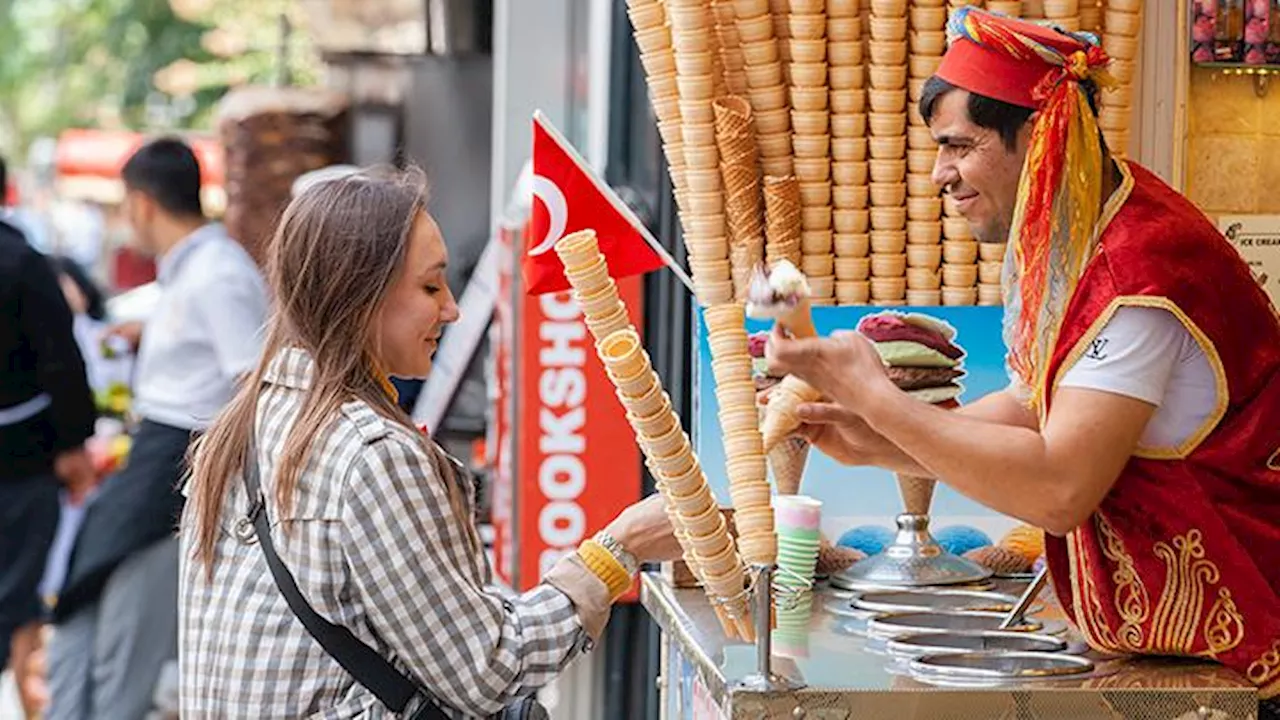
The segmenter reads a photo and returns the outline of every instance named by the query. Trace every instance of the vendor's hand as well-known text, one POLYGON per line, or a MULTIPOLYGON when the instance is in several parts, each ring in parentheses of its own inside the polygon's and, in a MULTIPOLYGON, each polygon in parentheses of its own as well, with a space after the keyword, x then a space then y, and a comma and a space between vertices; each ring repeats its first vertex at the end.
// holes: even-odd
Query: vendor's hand
POLYGON ((139 347, 144 327, 143 321, 130 321, 111 326, 104 333, 103 340, 114 337, 118 337, 126 342, 132 351, 136 353, 139 347))
POLYGON ((880 356, 870 341, 857 332, 838 331, 825 338, 790 338, 775 327, 766 348, 766 356, 771 374, 779 375, 793 374, 805 381, 824 395, 856 411, 860 407, 877 396, 897 390, 888 376, 880 356))
POLYGON ((802 423, 798 433, 824 454, 843 465, 874 465, 881 454, 892 447, 883 437, 870 428, 864 420, 854 413, 836 404, 823 402, 801 404, 796 411, 802 423))
POLYGON ((640 562, 658 562, 680 559, 682 552, 665 509, 665 502, 660 494, 655 493, 624 510, 606 527, 606 531, 640 562))
POLYGON ((83 500, 88 493, 97 483, 97 474, 87 451, 82 447, 61 452, 54 460, 54 471, 56 475, 63 483, 70 493, 70 499, 73 504, 77 504, 83 500))

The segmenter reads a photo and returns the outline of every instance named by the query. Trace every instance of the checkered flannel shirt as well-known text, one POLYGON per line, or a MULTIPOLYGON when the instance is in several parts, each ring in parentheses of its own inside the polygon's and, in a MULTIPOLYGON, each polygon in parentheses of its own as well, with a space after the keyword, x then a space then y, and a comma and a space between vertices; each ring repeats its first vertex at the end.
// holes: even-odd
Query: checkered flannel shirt
MULTIPOLYGON (((486 716, 549 682, 600 633, 608 616, 609 601, 606 587, 573 556, 559 563, 539 586, 520 596, 491 586, 491 574, 473 525, 454 519, 444 483, 459 482, 470 515, 472 484, 440 449, 425 447, 414 431, 387 420, 359 401, 343 405, 339 418, 319 434, 300 477, 294 507, 283 519, 275 506, 272 476, 288 431, 300 411, 313 368, 307 353, 292 348, 273 358, 259 402, 257 421, 258 458, 275 547, 317 613, 347 628, 429 689, 452 717, 486 716)), ((393 715, 330 658, 295 617, 271 577, 260 546, 239 542, 232 530, 249 506, 239 475, 228 487, 212 580, 193 558, 193 518, 184 518, 180 598, 181 711, 184 718, 379 718, 393 715)))

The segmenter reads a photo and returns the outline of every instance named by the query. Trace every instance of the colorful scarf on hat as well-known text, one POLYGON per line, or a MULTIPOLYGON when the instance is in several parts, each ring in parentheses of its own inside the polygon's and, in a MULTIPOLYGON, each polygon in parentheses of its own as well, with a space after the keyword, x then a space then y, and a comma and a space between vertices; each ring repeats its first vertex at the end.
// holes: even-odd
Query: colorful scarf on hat
POLYGON ((1039 105, 1019 185, 1004 273, 1005 333, 1011 375, 1028 390, 1025 399, 1031 407, 1039 407, 1045 388, 1045 373, 1063 314, 1096 244, 1095 232, 1100 213, 1104 180, 1103 154, 1097 119, 1090 107, 1082 81, 1091 80, 1102 90, 1115 84, 1106 67, 1110 61, 1094 36, 1086 33, 1067 33, 1080 42, 1082 49, 1067 55, 1000 24, 988 22, 989 15, 964 8, 954 14, 947 28, 950 42, 960 37, 1017 58, 1048 63, 1055 68, 1046 74, 1034 94, 1039 105))

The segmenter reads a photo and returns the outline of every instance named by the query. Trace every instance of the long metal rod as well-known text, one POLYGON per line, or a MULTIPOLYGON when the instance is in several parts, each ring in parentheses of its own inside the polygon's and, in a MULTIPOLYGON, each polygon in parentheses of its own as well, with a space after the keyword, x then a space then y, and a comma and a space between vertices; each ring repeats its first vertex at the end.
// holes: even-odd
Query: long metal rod
POLYGON ((756 636, 757 662, 757 671, 767 682, 772 680, 771 657, 772 653, 771 644, 772 614, 773 601, 772 594, 772 578, 774 567, 770 565, 760 565, 753 568, 758 572, 755 582, 755 597, 754 620, 756 636))
POLYGON ((1047 567, 1040 570, 1014 606, 998 627, 1002 630, 1006 630, 1020 623, 1027 610, 1036 599, 1045 585, 1047 578, 1047 567))

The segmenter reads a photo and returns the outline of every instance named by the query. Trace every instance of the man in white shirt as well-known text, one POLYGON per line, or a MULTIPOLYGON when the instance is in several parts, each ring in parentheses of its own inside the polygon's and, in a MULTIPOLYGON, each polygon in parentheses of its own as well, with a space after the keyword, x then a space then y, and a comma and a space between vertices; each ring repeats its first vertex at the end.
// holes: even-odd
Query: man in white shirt
POLYGON ((157 280, 162 292, 154 314, 144 324, 130 323, 111 331, 137 347, 134 410, 140 419, 125 469, 107 480, 86 514, 54 614, 58 627, 49 652, 51 704, 48 720, 101 718, 142 719, 151 708, 155 685, 164 665, 176 657, 177 546, 174 531, 183 500, 178 489, 191 436, 204 430, 233 394, 236 382, 258 359, 268 304, 265 282, 250 255, 217 224, 206 223, 200 203, 200 165, 189 147, 177 139, 158 139, 139 149, 121 171, 127 190, 125 206, 138 246, 158 259, 157 280))

